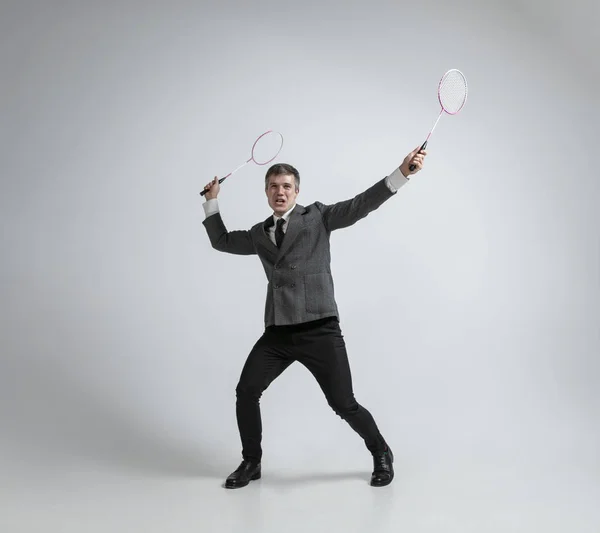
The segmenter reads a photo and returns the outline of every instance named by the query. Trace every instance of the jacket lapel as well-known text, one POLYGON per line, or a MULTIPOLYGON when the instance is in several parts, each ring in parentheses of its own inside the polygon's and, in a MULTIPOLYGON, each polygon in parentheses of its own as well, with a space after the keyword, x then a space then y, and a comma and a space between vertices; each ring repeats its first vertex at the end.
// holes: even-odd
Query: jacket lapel
POLYGON ((262 245, 270 251, 275 253, 279 252, 277 246, 273 243, 269 237, 268 230, 274 223, 272 216, 269 216, 263 223, 261 229, 259 233, 261 240, 262 245))
POLYGON ((304 225, 303 217, 302 216, 306 210, 304 206, 297 204, 293 210, 288 221, 287 229, 280 250, 279 248, 278 258, 286 253, 293 242, 299 235, 304 225))

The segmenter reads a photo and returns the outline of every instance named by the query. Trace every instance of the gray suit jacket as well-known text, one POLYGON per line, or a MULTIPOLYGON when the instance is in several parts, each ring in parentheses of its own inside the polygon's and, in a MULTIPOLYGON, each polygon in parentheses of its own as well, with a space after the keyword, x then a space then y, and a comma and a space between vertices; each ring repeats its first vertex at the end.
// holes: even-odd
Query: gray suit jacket
POLYGON ((223 252, 242 255, 257 254, 262 262, 268 281, 264 320, 266 326, 295 324, 339 315, 334 293, 334 286, 330 264, 330 233, 334 230, 350 226, 376 209, 395 194, 387 187, 384 179, 352 199, 329 205, 317 202, 305 207, 297 204, 290 216, 284 240, 280 249, 271 241, 265 228, 271 217, 247 230, 227 231, 219 212, 210 216, 203 221, 213 248, 223 252))

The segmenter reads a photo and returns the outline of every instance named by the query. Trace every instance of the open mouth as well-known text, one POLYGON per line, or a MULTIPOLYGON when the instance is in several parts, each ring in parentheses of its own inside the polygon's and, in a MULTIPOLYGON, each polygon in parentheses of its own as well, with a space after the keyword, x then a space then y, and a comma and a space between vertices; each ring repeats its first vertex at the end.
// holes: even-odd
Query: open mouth
POLYGON ((285 200, 283 199, 277 199, 275 203, 277 204, 275 205, 283 205, 285 204, 285 200))

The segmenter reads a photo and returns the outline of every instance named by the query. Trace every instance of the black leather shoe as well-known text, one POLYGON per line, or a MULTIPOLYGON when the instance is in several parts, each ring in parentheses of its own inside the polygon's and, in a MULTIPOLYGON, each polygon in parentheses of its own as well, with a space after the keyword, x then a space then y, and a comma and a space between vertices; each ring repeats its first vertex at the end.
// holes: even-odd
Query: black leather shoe
POLYGON ((393 463, 394 457, 391 449, 389 447, 386 451, 373 454, 374 468, 371 479, 371 486, 378 487, 389 485, 392 481, 394 477, 393 463))
POLYGON ((239 467, 226 479, 225 488, 240 488, 248 485, 250 481, 260 479, 261 475, 261 463, 259 462, 243 460, 239 467))

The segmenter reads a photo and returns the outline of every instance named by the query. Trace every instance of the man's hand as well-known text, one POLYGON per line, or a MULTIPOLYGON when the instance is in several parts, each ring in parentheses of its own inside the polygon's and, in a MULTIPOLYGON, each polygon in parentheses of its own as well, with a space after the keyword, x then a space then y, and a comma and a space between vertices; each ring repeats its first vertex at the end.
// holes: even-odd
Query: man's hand
POLYGON ((414 150, 407 155, 404 160, 400 167, 402 173, 406 178, 410 175, 415 174, 422 169, 424 163, 424 159, 427 154, 427 150, 420 150, 420 146, 414 150), (411 163, 415 165, 415 169, 411 171, 409 167, 410 167, 411 163))
POLYGON ((204 189, 206 191, 205 196, 206 200, 211 200, 209 199, 217 198, 220 190, 220 185, 217 177, 215 175, 214 179, 205 186, 204 189))

